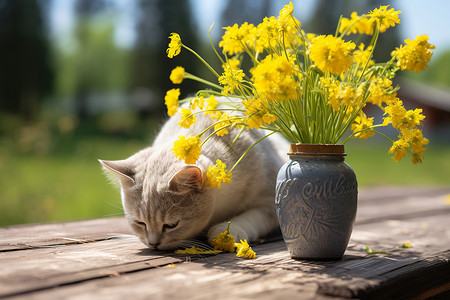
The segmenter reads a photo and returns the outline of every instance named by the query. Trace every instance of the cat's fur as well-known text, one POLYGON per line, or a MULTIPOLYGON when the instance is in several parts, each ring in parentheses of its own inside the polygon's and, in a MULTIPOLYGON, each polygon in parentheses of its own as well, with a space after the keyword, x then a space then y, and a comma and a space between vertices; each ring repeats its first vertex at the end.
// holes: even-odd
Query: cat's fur
POLYGON ((120 183, 122 202, 126 218, 137 236, 149 247, 166 250, 188 245, 187 241, 200 234, 208 234, 209 241, 227 228, 227 221, 231 221, 231 233, 238 239, 246 239, 251 242, 269 233, 278 226, 274 205, 274 198, 276 175, 283 162, 277 148, 286 151, 289 144, 283 140, 270 138, 261 142, 252 149, 232 172, 232 183, 223 184, 221 189, 209 187, 206 177, 207 167, 215 164, 216 159, 220 159, 230 169, 244 151, 262 136, 260 132, 253 130, 245 130, 230 150, 230 146, 240 129, 235 129, 223 137, 214 136, 203 145, 202 154, 195 166, 189 166, 175 157, 171 150, 174 141, 181 135, 197 134, 212 123, 210 118, 198 113, 196 123, 189 129, 183 129, 177 124, 179 116, 172 116, 162 128, 151 147, 145 149, 124 160, 116 161, 100 161, 104 169, 115 175, 120 183))

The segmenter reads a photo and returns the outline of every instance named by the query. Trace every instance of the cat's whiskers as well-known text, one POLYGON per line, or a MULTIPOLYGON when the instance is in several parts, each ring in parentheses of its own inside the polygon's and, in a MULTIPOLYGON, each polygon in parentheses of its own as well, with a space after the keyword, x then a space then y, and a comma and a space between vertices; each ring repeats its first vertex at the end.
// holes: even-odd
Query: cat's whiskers
POLYGON ((180 247, 189 248, 194 246, 200 248, 207 250, 214 250, 214 248, 207 244, 199 240, 192 239, 189 239, 181 241, 180 247))

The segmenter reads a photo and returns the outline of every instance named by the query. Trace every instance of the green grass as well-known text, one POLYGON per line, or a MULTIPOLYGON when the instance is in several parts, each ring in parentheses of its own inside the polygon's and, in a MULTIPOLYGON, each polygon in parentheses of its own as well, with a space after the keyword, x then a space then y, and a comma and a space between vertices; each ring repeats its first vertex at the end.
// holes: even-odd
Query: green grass
POLYGON ((346 161, 353 169, 357 176, 358 182, 360 187, 375 185, 429 185, 450 186, 450 144, 431 141, 427 148, 424 161, 422 164, 413 165, 410 160, 410 156, 405 157, 401 162, 395 162, 391 157, 392 155, 387 153, 390 147, 387 142, 381 141, 381 142, 353 140, 346 144, 346 151, 348 155, 346 161))
POLYGON ((92 136, 73 140, 62 140, 55 150, 48 154, 21 153, 12 148, 0 147, 0 225, 84 219, 122 214, 119 190, 108 182, 102 172, 97 158, 108 159, 124 159, 143 147, 143 142, 121 138, 104 138, 92 136))
MULTIPOLYGON (((21 144, 20 140, 16 141, 11 138, 0 137, 0 225, 84 219, 122 214, 119 190, 107 182, 96 159, 121 159, 126 158, 146 145, 149 138, 132 139, 116 136, 80 134, 48 140, 40 138, 34 151, 24 153, 16 144, 21 144), (47 151, 37 151, 41 147, 47 151)), ((355 170, 360 187, 375 185, 450 185, 450 153, 448 144, 430 143, 423 165, 414 165, 407 159, 398 163, 394 162, 387 153, 388 147, 386 143, 352 141, 346 145, 347 163, 355 170)))

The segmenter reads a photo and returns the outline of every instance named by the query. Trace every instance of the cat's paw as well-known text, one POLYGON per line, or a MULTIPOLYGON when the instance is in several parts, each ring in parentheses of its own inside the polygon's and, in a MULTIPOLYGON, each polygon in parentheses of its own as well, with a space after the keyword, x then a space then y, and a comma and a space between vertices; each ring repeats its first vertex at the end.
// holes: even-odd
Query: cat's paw
MULTIPOLYGON (((248 241, 248 234, 242 227, 237 224, 235 224, 231 223, 230 227, 230 231, 231 235, 235 238, 236 242, 239 242, 240 240, 244 240, 244 239, 248 241)), ((211 227, 208 232, 208 240, 210 244, 212 244, 212 240, 216 238, 218 235, 226 230, 228 226, 228 222, 222 222, 211 227)))

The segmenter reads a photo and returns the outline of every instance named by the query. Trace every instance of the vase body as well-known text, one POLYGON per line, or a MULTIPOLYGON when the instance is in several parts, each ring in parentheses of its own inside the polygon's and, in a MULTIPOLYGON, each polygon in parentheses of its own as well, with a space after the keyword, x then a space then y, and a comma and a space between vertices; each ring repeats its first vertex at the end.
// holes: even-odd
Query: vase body
POLYGON ((318 260, 332 260, 342 258, 349 241, 356 215, 357 203, 357 182, 355 174, 351 168, 344 160, 345 154, 343 145, 292 144, 289 153, 290 161, 281 167, 277 179, 275 204, 281 230, 287 247, 292 258, 318 260))

